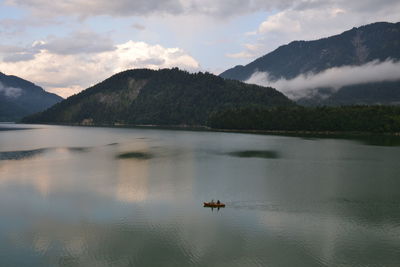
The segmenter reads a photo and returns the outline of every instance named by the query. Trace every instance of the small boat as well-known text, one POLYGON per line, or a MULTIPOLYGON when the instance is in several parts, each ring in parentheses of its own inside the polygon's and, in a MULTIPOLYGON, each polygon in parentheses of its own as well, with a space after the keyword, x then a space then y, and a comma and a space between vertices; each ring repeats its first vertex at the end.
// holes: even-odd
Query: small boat
POLYGON ((203 205, 204 203, 204 207, 219 208, 224 208, 225 206, 225 204, 224 203, 208 202, 204 202, 203 205))

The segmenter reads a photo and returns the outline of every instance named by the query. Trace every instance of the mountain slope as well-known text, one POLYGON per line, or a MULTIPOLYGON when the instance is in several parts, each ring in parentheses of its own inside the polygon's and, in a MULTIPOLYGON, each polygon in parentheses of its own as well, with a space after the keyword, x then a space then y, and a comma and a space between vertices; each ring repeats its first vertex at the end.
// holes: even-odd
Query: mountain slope
POLYGON ((16 76, 6 75, 0 72, 0 121, 15 121, 27 115, 41 111, 64 99, 55 94, 49 93, 45 91, 40 87, 30 82, 16 76))
MULTIPOLYGON (((287 79, 292 79, 301 74, 306 74, 311 73, 316 74, 328 69, 335 67, 352 66, 360 66, 375 60, 380 61, 384 61, 390 59, 396 62, 400 59, 400 23, 392 23, 380 22, 352 29, 341 34, 319 40, 311 41, 294 41, 287 45, 282 46, 270 53, 259 58, 245 66, 237 66, 220 74, 222 78, 234 79, 244 81, 248 80, 255 72, 268 72, 270 80, 287 79)), ((354 93, 346 102, 353 104, 361 102, 363 90, 359 91, 358 95, 354 93)), ((375 103, 386 102, 387 98, 381 96, 377 90, 376 99, 375 103)), ((324 103, 334 103, 335 98, 324 101, 324 103)), ((390 99, 389 103, 400 101, 400 98, 390 99)), ((400 90, 400 81, 396 85, 394 90, 400 90)), ((368 85, 369 90, 373 90, 374 82, 372 85, 368 85)), ((389 87, 381 84, 379 87, 389 87)), ((347 87, 345 91, 350 90, 347 87)))
POLYGON ((241 82, 230 80, 225 80, 217 76, 207 73, 190 74, 175 68, 155 71, 146 69, 129 70, 117 74, 94 86, 80 93, 69 98, 41 113, 25 118, 23 122, 44 123, 77 123, 112 124, 116 123, 133 124, 182 125, 204 125, 210 113, 229 107, 244 106, 291 106, 295 104, 275 89, 245 84, 241 82))

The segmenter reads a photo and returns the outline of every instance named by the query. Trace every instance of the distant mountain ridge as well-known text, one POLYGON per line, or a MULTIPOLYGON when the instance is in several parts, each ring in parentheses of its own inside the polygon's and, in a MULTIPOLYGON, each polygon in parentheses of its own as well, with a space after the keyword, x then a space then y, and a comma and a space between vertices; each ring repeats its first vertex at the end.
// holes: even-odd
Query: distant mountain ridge
MULTIPOLYGON (((284 45, 244 66, 240 65, 227 70, 219 75, 224 78, 244 81, 248 80, 255 72, 268 72, 270 80, 287 79, 292 79, 301 74, 313 73, 315 74, 334 67, 353 66, 360 66, 366 63, 374 60, 381 61, 385 61, 389 59, 398 62, 400 58, 400 22, 396 23, 379 22, 355 28, 346 31, 341 34, 313 41, 294 41, 286 45, 284 45)), ((385 82, 373 83, 367 86, 370 93, 373 91, 374 98, 368 98, 366 103, 395 103, 400 101, 400 94, 391 91, 395 90, 400 91, 400 77, 398 82, 385 82), (382 88, 384 88, 384 98, 379 93, 382 88), (397 96, 391 99, 386 98, 391 94, 397 96)), ((359 94, 363 91, 358 89, 358 94, 352 93, 346 93, 350 98, 341 101, 352 104, 364 103, 363 96, 359 94)), ((316 101, 320 104, 335 104, 338 96, 332 98, 308 100, 310 102, 316 101)), ((332 93, 343 95, 342 89, 347 91, 352 89, 348 86, 332 93)))
POLYGON ((60 102, 64 99, 55 94, 47 92, 40 87, 28 81, 13 75, 7 75, 0 72, 0 121, 16 121, 27 115, 42 111, 56 103, 60 102))
POLYGON ((229 107, 254 106, 268 107, 273 106, 291 106, 295 104, 281 93, 272 88, 268 88, 255 85, 251 85, 236 81, 224 79, 209 73, 198 73, 192 74, 175 68, 158 70, 141 69, 129 70, 116 74, 100 83, 81 92, 55 105, 43 112, 24 118, 23 122, 36 123, 62 123, 85 124, 115 124, 196 125, 205 125, 210 113, 229 107))

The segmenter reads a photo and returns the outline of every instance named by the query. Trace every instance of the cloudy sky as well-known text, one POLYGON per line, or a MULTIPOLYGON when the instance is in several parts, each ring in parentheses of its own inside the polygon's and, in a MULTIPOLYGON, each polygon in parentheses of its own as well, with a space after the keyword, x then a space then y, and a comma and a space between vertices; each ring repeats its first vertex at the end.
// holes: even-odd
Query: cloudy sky
POLYGON ((177 67, 191 71, 207 71, 218 74, 224 70, 238 64, 245 64, 293 40, 311 40, 340 33, 351 28, 378 21, 400 22, 400 0, 295 0, 121 0, 70 0, 66 1, 48 0, 0 0, 0 72, 16 75, 31 81, 50 91, 66 97, 100 81, 115 73, 126 69, 144 67, 152 68, 177 67))

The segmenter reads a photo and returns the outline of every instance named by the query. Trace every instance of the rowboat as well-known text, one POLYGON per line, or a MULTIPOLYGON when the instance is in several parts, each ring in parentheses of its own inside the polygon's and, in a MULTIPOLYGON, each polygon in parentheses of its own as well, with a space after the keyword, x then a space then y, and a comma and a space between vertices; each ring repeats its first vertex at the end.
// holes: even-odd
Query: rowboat
POLYGON ((208 202, 203 202, 204 206, 204 207, 219 208, 224 208, 225 206, 225 204, 224 203, 208 202))

